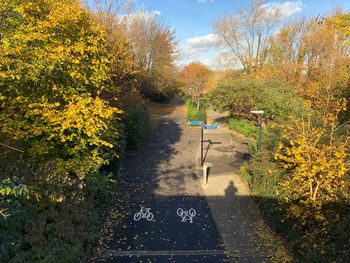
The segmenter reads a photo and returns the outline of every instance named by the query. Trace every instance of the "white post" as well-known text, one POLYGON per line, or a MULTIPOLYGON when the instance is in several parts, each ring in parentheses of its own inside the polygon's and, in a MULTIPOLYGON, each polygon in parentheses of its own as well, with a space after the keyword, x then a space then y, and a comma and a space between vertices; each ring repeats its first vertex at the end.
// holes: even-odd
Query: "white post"
POLYGON ((203 165, 203 179, 205 186, 208 182, 208 166, 205 162, 203 165))

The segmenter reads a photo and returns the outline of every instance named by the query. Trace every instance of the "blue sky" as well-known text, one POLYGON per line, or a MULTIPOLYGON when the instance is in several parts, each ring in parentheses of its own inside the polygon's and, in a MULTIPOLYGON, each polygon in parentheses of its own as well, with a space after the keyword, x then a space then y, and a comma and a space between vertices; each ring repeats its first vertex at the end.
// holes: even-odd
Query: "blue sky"
MULTIPOLYGON (((215 35, 213 35, 213 22, 221 15, 243 8, 248 5, 250 1, 238 0, 136 0, 136 7, 140 8, 142 7, 151 12, 157 12, 159 15, 159 19, 172 28, 176 30, 176 36, 179 43, 180 56, 176 62, 181 66, 191 61, 196 60, 200 61, 214 68, 220 68, 222 65, 217 61, 218 54, 218 50, 215 46, 215 35)), ((350 0, 298 0, 280 1, 276 0, 274 1, 264 1, 272 6, 282 6, 282 10, 285 10, 287 18, 291 18, 299 16, 313 17, 320 14, 331 13, 335 8, 339 7, 345 11, 350 11, 350 0)))

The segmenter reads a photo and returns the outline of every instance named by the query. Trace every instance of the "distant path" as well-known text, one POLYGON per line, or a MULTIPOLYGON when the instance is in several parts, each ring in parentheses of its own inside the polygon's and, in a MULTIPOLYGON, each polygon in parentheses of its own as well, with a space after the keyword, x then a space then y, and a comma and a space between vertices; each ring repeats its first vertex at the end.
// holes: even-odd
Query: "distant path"
MULTIPOLYGON (((97 262, 178 262, 182 263, 191 262, 227 262, 222 241, 213 219, 206 199, 203 195, 196 169, 196 155, 200 137, 200 130, 196 128, 187 128, 183 106, 184 101, 178 100, 173 102, 171 113, 162 117, 141 149, 136 154, 127 157, 124 165, 125 169, 120 187, 120 197, 105 225, 104 236, 100 242, 100 251, 102 255, 97 262), (136 215, 136 222, 134 216, 142 206, 147 207, 154 216, 151 221, 136 215), (186 212, 193 208, 197 214, 192 218, 193 224, 185 217, 185 223, 177 213, 179 208, 186 212)), ((149 220, 153 217, 149 213, 149 220)))

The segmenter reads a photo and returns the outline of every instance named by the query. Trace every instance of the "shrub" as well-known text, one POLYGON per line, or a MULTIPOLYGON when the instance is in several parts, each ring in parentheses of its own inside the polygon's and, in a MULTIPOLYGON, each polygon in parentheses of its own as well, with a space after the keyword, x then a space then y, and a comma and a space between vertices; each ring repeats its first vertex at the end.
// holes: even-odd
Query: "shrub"
POLYGON ((240 175, 243 180, 248 182, 251 191, 264 215, 265 215, 269 222, 271 227, 277 232, 281 233, 287 237, 292 242, 296 241, 301 236, 291 227, 291 223, 285 220, 285 214, 287 209, 287 205, 283 201, 287 194, 280 189, 279 185, 283 177, 285 176, 283 172, 276 164, 273 160, 271 151, 270 152, 263 149, 256 154, 255 154, 249 162, 243 164, 240 169, 240 175))
POLYGON ((348 192, 338 190, 337 195, 338 199, 332 201, 330 197, 318 207, 313 206, 306 202, 301 193, 297 193, 296 187, 303 188, 290 182, 290 187, 293 187, 295 193, 291 195, 290 190, 282 187, 284 182, 289 179, 291 170, 283 170, 274 158, 274 154, 277 148, 276 142, 281 141, 280 132, 280 128, 274 128, 268 127, 261 150, 253 154, 248 163, 244 163, 240 169, 240 175, 244 181, 248 181, 252 192, 260 208, 268 220, 272 228, 286 237, 289 241, 295 253, 296 261, 305 262, 346 262, 348 256, 350 251, 350 239, 348 234, 350 229, 349 217, 350 213, 350 200, 348 192))
POLYGON ((231 115, 239 119, 244 118, 254 118, 250 111, 260 109, 265 111, 264 115, 269 119, 274 119, 278 117, 287 119, 289 115, 297 112, 301 105, 300 101, 295 94, 292 89, 282 82, 273 79, 271 80, 258 80, 254 79, 250 76, 231 79, 226 79, 219 83, 209 94, 211 101, 214 107, 222 111, 229 111, 231 115))
MULTIPOLYGON (((285 204, 288 206, 286 218, 296 223, 292 226, 303 235, 299 245, 304 247, 308 252, 307 256, 312 259, 328 258, 330 253, 328 241, 330 235, 342 214, 343 200, 349 199, 348 190, 348 180, 347 153, 349 149, 347 135, 337 135, 335 131, 341 111, 345 110, 346 101, 328 97, 324 112, 317 111, 317 119, 311 111, 298 121, 291 118, 289 123, 284 125, 283 139, 276 152, 274 159, 287 171, 287 175, 280 184, 281 188, 289 194, 285 204)), ((345 207, 349 205, 345 203, 345 207)))
POLYGON ((118 115, 122 112, 111 105, 100 95, 111 86, 110 59, 104 30, 94 22, 90 14, 82 8, 79 0, 63 0, 58 2, 53 0, 37 1, 4 0, 0 2, 1 23, 0 28, 0 135, 0 139, 25 151, 20 153, 1 147, 0 154, 2 161, 0 168, 0 210, 6 209, 11 213, 9 217, 0 221, 0 262, 81 262, 87 246, 96 238, 97 211, 93 199, 106 198, 112 188, 110 178, 100 171, 101 166, 116 158, 120 152, 119 144, 121 133, 118 115))

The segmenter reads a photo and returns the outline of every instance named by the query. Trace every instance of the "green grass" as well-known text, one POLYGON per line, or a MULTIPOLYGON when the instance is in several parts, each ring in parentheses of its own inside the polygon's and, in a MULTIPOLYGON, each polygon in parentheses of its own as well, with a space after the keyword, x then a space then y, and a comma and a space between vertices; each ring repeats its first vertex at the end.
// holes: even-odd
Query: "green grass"
POLYGON ((232 118, 228 120, 228 125, 229 129, 237 131, 240 133, 241 133, 247 137, 255 139, 257 139, 259 135, 259 127, 250 121, 245 119, 232 119, 232 118))
POLYGON ((206 121, 206 108, 204 105, 200 105, 198 112, 197 110, 197 106, 194 102, 190 101, 187 101, 187 121, 206 121))

